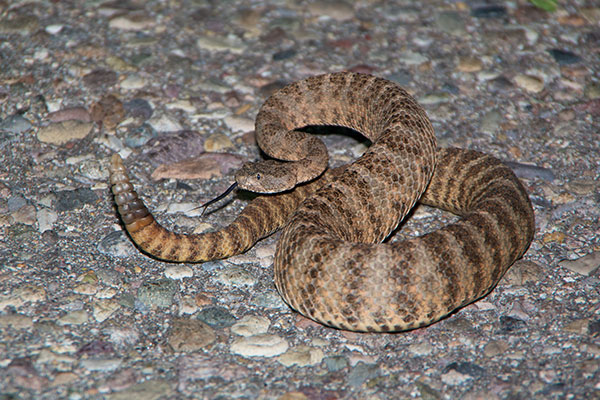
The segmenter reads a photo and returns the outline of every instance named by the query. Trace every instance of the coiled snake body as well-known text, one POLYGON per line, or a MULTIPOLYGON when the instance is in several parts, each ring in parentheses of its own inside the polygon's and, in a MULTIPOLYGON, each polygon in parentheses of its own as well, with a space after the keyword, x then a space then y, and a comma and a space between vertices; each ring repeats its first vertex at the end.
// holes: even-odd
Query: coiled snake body
POLYGON ((198 262, 227 257, 247 250, 259 239, 283 227, 276 251, 274 265, 275 284, 285 301, 298 312, 325 325, 355 331, 401 331, 430 324, 489 293, 513 262, 526 252, 534 233, 533 209, 523 186, 510 169, 491 156, 469 150, 436 148, 433 130, 425 112, 408 93, 394 83, 370 75, 342 72, 312 77, 289 85, 272 95, 261 108, 256 120, 257 143, 268 156, 289 162, 281 163, 272 160, 244 165, 235 178, 242 188, 265 192, 283 192, 256 197, 231 224, 215 232, 193 235, 176 234, 160 226, 138 197, 130 183, 120 157, 114 155, 110 167, 112 188, 120 215, 130 236, 141 250, 159 259, 183 262, 198 262), (366 153, 353 163, 327 172, 327 150, 321 141, 297 129, 312 125, 338 125, 354 129, 373 141, 366 153), (382 243, 417 201, 460 215, 458 221, 426 235, 396 243, 382 243))

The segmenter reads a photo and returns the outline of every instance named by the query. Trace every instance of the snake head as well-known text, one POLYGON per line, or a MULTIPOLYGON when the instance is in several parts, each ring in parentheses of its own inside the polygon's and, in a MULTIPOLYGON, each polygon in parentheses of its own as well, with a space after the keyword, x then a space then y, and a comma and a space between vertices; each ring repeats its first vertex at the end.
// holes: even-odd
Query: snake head
POLYGON ((274 160, 265 160, 256 162, 247 162, 235 173, 235 178, 240 188, 254 192, 261 193, 277 193, 292 189, 296 186, 296 175, 291 167, 289 163, 282 162, 274 160))

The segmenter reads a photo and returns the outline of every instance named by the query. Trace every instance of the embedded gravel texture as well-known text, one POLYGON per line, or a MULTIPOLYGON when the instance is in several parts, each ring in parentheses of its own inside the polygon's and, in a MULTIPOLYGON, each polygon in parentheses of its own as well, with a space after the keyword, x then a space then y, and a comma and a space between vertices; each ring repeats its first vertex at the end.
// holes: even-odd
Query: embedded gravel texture
MULTIPOLYGON (((59 1, 0 1, 0 399, 169 399, 173 398, 302 400, 307 399, 585 399, 600 398, 600 81, 600 8, 595 1, 559 1, 555 12, 545 11, 526 1, 445 1, 321 0, 305 2, 287 0, 59 1), (325 328, 292 312, 279 297, 272 280, 272 263, 277 234, 262 241, 247 253, 225 260, 194 265, 161 263, 139 252, 130 242, 117 219, 107 181, 109 155, 119 151, 146 203, 164 225, 183 232, 200 232, 228 224, 253 196, 239 192, 217 203, 203 217, 198 206, 225 190, 242 161, 261 157, 253 136, 253 117, 267 96, 285 84, 315 74, 340 70, 371 73, 401 83, 424 105, 434 125, 439 143, 492 153, 512 167, 528 189, 536 212, 536 236, 527 254, 512 267, 492 294, 429 327, 398 334, 360 334, 325 328)), ((356 135, 318 130, 330 149, 331 165, 341 165, 359 156, 368 144, 356 135)), ((454 216, 420 206, 391 240, 427 232, 452 220, 454 216)))

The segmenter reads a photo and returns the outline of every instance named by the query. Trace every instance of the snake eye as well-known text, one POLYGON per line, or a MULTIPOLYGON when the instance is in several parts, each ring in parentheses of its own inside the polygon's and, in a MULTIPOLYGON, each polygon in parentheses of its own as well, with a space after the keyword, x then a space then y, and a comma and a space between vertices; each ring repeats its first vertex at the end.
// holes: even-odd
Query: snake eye
POLYGON ((259 180, 261 179, 261 177, 260 173, 257 173, 256 175, 256 179, 259 180))

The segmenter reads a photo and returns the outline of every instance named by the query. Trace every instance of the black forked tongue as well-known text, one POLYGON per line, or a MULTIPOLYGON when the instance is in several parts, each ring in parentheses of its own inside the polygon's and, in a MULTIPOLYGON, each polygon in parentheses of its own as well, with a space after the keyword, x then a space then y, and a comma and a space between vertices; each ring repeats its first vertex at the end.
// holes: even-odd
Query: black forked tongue
POLYGON ((202 216, 204 215, 208 207, 209 206, 224 198, 230 193, 238 186, 237 182, 234 182, 225 192, 215 198, 212 199, 202 205, 196 208, 203 208, 201 215, 202 216))

